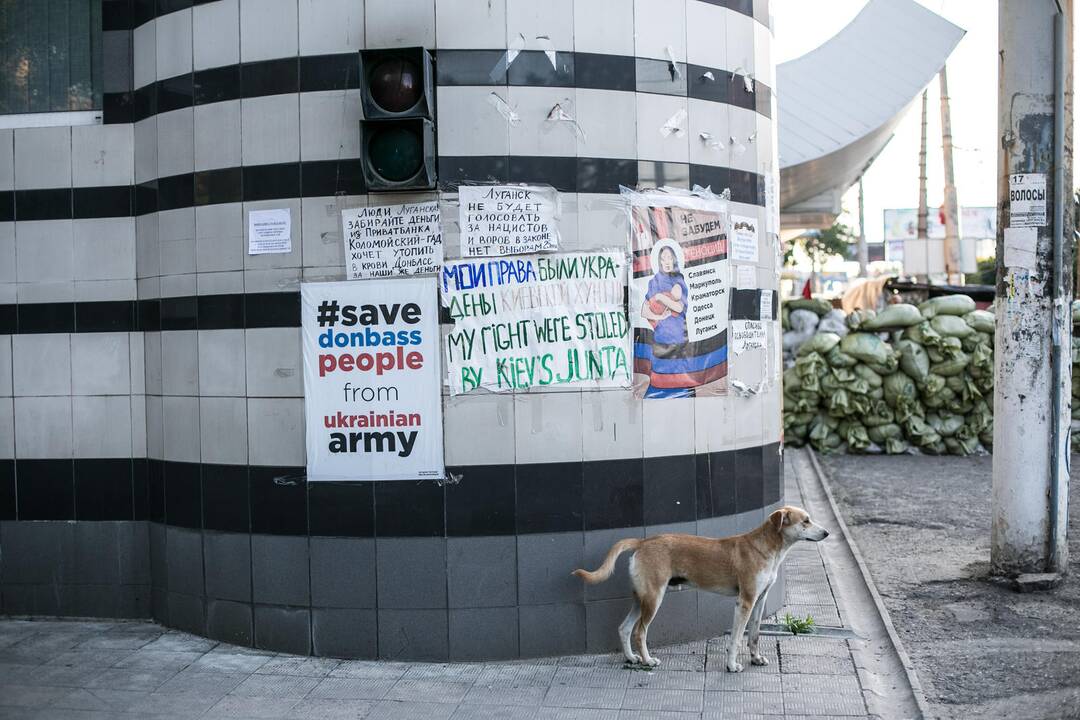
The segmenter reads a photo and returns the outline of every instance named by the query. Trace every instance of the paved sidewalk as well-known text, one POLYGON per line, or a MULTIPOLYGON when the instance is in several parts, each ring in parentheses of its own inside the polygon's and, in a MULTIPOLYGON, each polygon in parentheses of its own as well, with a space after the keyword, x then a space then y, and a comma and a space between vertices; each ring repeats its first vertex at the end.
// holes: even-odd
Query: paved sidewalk
MULTIPOLYGON (((737 675, 724 672, 726 637, 653 649, 663 664, 654 671, 625 669, 621 656, 610 654, 482 664, 440 664, 334 660, 280 655, 236 647, 165 629, 151 623, 0 619, 0 718, 326 718, 454 720, 677 720, 733 718, 824 717, 867 718, 868 713, 852 653, 852 640, 824 637, 762 636, 762 653, 770 659, 768 667, 752 667, 744 650, 740 660, 747 669, 737 675)), ((819 545, 806 543, 793 550, 788 561, 784 612, 813 615, 819 625, 840 627, 847 610, 834 596, 819 545)), ((799 504, 801 498, 790 461, 786 479, 788 503, 799 504)), ((728 626, 731 618, 718 618, 718 627, 728 626)))

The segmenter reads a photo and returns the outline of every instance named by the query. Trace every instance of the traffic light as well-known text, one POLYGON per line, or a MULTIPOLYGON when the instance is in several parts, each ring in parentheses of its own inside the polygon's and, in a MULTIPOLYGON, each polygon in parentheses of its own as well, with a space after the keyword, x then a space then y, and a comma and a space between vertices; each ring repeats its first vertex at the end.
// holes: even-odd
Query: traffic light
POLYGON ((361 100, 363 115, 360 125, 361 159, 364 177, 368 191, 388 191, 432 189, 436 186, 435 117, 433 64, 430 53, 422 47, 360 51, 361 100))

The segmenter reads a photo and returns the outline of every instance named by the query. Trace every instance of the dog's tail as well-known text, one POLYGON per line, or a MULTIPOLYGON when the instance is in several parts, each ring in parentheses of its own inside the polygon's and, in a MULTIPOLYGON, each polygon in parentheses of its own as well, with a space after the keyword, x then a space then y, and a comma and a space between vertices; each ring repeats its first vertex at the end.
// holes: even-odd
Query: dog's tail
POLYGON ((618 557, 623 553, 629 550, 636 550, 643 540, 635 538, 628 538, 616 542, 609 551, 600 567, 591 572, 581 569, 574 570, 572 574, 579 577, 589 584, 596 584, 607 580, 612 575, 618 557))

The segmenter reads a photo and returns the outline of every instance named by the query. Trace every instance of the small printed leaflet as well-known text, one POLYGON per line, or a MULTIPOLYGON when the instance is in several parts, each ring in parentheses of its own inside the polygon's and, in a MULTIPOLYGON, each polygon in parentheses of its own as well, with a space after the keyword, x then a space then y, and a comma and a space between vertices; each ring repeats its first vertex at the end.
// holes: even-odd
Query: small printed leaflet
POLYGON ((428 277, 355 282, 305 283, 301 287, 306 429, 307 473, 308 481, 442 479, 444 475, 436 279, 428 277))
POLYGON ((635 392, 638 397, 657 399, 725 394, 727 390, 727 348, 731 274, 728 251, 729 218, 726 201, 711 194, 682 194, 655 192, 629 193, 633 263, 628 312, 633 326, 635 392))
POLYGON ((756 263, 758 259, 758 222, 756 218, 746 216, 732 215, 732 226, 731 253, 730 260, 737 263, 756 263))
POLYGON ((416 203, 365 207, 342 210, 342 220, 347 276, 351 280, 410 275, 436 274, 443 259, 443 246, 438 201, 416 203))
POLYGON ((766 322, 759 320, 731 320, 731 346, 733 355, 738 355, 748 350, 765 349, 767 337, 766 322))
POLYGON ((248 251, 249 255, 290 253, 292 249, 291 236, 291 209, 251 210, 248 214, 248 227, 249 247, 248 251))
POLYGON ((1004 231, 1004 267, 1033 270, 1036 266, 1037 227, 1006 227, 1004 231))
POLYGON ((771 320, 773 315, 772 302, 773 296, 773 292, 768 289, 759 290, 760 296, 760 306, 759 317, 763 320, 771 320))
POLYGON ((1010 219, 1009 223, 1011 228, 1030 227, 1042 227, 1047 225, 1046 208, 1046 174, 1042 173, 1029 173, 1009 175, 1010 219))
POLYGON ((552 188, 529 186, 464 186, 459 187, 461 253, 464 258, 492 257, 559 250, 559 234, 556 221, 558 217, 558 192, 552 188))
POLYGON ((496 392, 560 386, 583 388, 628 388, 631 384, 630 330, 624 303, 628 275, 624 251, 598 251, 590 252, 457 260, 445 262, 440 278, 441 301, 455 324, 446 337, 445 354, 450 392, 455 395, 483 388, 496 392))
POLYGON ((751 289, 755 288, 757 284, 756 273, 757 268, 753 265, 736 265, 736 288, 741 289, 751 289))

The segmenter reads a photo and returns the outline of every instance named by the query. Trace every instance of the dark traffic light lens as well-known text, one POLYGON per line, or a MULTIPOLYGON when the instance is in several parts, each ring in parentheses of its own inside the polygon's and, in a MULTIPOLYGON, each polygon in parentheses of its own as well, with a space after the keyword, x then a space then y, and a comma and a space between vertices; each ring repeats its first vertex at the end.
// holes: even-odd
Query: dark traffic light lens
POLYGON ((368 149, 372 166, 381 177, 393 182, 402 182, 415 176, 422 166, 424 157, 422 140, 416 133, 399 126, 378 130, 372 135, 368 149))
POLYGON ((390 112, 403 112, 414 107, 421 98, 422 92, 422 81, 420 72, 414 63, 404 58, 389 58, 378 64, 372 71, 369 85, 372 99, 383 109, 390 112))

